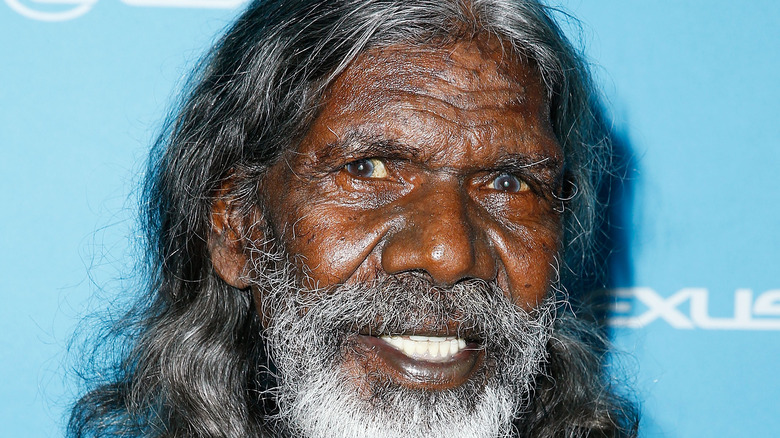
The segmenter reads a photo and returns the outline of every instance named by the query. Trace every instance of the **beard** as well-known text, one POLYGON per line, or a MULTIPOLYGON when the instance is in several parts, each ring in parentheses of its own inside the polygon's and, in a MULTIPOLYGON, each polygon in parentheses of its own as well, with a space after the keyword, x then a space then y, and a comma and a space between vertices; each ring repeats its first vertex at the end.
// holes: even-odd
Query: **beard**
POLYGON ((427 279, 411 274, 385 276, 362 284, 342 285, 324 289, 301 287, 295 279, 295 268, 282 254, 272 258, 274 267, 253 275, 254 286, 264 291, 261 307, 262 320, 268 321, 261 337, 275 369, 271 380, 276 384, 266 390, 276 403, 276 411, 267 420, 284 435, 313 438, 340 437, 404 437, 409 438, 506 437, 515 435, 514 423, 529 407, 535 379, 547 357, 546 345, 551 336, 556 306, 551 297, 529 312, 514 304, 495 282, 468 279, 447 288, 435 287, 427 279), (450 389, 434 390, 410 388, 377 373, 364 373, 357 378, 344 367, 347 357, 361 354, 354 341, 357 334, 381 335, 417 333, 423 330, 444 331, 455 326, 457 337, 468 339, 483 349, 483 361, 465 383, 450 389))

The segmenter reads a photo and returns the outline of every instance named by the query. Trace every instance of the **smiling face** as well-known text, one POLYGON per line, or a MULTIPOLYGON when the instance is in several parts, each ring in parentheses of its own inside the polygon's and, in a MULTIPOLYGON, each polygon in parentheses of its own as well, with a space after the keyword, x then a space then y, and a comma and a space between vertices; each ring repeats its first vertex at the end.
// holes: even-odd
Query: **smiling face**
MULTIPOLYGON (((547 295, 555 273, 555 258, 560 244, 561 226, 558 212, 563 154, 553 134, 546 91, 536 68, 505 52, 490 40, 478 39, 441 48, 394 46, 361 54, 328 89, 320 111, 299 146, 285 154, 268 172, 261 185, 267 234, 251 236, 255 242, 274 238, 294 264, 295 283, 309 290, 312 307, 349 289, 358 301, 370 294, 380 300, 390 278, 395 291, 413 283, 416 295, 424 295, 393 325, 379 310, 373 319, 386 319, 383 323, 358 324, 337 345, 339 375, 352 381, 358 393, 373 395, 372 386, 389 385, 430 393, 483 384, 492 375, 501 374, 483 336, 472 329, 481 323, 463 315, 488 310, 449 309, 456 301, 469 301, 469 294, 499 295, 522 315, 538 307, 547 295)), ((269 293, 262 281, 251 281, 259 313, 269 315, 269 293)))

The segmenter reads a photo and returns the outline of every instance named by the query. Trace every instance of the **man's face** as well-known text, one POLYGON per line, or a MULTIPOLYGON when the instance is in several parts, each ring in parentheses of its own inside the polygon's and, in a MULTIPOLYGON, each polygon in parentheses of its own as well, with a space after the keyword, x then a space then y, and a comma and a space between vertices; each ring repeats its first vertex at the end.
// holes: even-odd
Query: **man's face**
MULTIPOLYGON (((545 89, 536 69, 483 39, 442 48, 395 46, 363 53, 328 89, 319 113, 299 146, 273 166, 262 183, 264 216, 272 236, 256 236, 257 241, 273 238, 293 264, 294 281, 303 291, 296 301, 306 300, 296 313, 304 314, 322 302, 352 300, 381 309, 365 315, 360 309, 332 310, 320 319, 337 320, 350 311, 360 314, 341 324, 342 336, 322 336, 337 344, 328 356, 342 385, 373 404, 382 398, 380 388, 397 388, 423 398, 467 388, 478 394, 504 370, 498 369, 502 351, 491 352, 489 329, 481 329, 480 313, 516 313, 524 318, 545 300, 554 276, 561 231, 556 198, 560 190, 562 153, 552 131, 545 89), (498 310, 474 308, 484 294, 498 296, 509 305, 498 310), (385 309, 389 302, 406 310, 385 309)), ((273 322, 279 301, 259 279, 253 286, 257 307, 273 322)), ((543 353, 535 352, 522 372, 531 373, 543 353)), ((520 345, 512 355, 522 355, 544 347, 520 345)), ((511 317, 504 328, 492 328, 494 332, 513 331, 511 317)), ((544 344, 544 335, 529 343, 544 344)), ((284 346, 276 346, 279 355, 285 355, 284 346)), ((286 367, 296 367, 292 358, 286 367)))

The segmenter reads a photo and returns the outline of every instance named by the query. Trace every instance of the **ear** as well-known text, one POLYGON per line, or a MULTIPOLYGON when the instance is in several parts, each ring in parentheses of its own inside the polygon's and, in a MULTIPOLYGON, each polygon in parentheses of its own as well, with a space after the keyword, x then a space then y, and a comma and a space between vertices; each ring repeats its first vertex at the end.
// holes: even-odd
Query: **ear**
POLYGON ((235 198, 231 195, 233 185, 232 182, 225 182, 217 193, 211 207, 211 225, 208 240, 208 247, 212 263, 216 273, 228 284, 239 289, 246 289, 249 285, 247 281, 247 268, 249 260, 246 250, 249 237, 246 233, 249 229, 246 225, 246 218, 242 218, 236 204, 235 198))

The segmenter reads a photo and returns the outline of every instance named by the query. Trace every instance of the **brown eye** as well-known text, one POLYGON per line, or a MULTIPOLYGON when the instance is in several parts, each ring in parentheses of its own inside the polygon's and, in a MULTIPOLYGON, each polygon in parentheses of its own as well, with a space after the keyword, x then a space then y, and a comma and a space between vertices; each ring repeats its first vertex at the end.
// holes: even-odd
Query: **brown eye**
POLYGON ((519 179, 513 175, 506 173, 502 173, 492 181, 491 187, 496 190, 507 192, 518 192, 527 190, 529 188, 527 184, 519 179))
POLYGON ((344 168, 352 176, 360 178, 370 178, 375 179, 387 177, 388 174, 383 161, 376 158, 369 159, 361 159, 348 163, 344 168))

